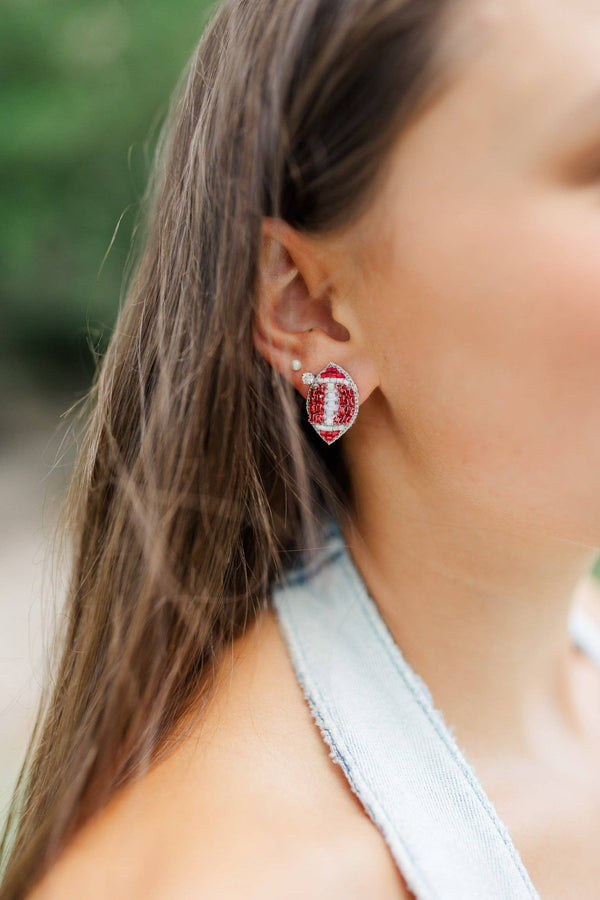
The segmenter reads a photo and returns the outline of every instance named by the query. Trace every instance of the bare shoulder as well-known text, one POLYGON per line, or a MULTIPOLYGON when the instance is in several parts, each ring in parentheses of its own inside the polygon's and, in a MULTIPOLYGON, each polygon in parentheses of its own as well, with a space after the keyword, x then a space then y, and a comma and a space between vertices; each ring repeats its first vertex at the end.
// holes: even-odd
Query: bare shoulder
POLYGON ((124 895, 133 900, 184 900, 200 896, 222 900, 237 898, 357 898, 376 896, 382 900, 410 900, 411 896, 380 834, 349 787, 341 768, 332 761, 298 685, 272 610, 266 610, 248 632, 236 642, 218 672, 216 690, 208 707, 174 751, 135 783, 119 793, 101 814, 94 818, 71 843, 27 900, 68 900, 85 896, 87 900, 105 900, 124 895))

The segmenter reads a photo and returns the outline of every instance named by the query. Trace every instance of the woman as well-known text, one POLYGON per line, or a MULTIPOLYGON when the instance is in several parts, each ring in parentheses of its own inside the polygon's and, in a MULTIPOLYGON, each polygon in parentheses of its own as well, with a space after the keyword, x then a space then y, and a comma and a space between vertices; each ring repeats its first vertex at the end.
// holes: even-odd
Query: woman
POLYGON ((582 0, 447 0, 230 0, 215 10, 172 105, 149 189, 143 241, 116 330, 90 397, 90 417, 68 503, 76 551, 60 659, 24 765, 2 897, 67 898, 302 897, 543 898, 598 897, 600 816, 600 630, 592 569, 600 542, 600 253, 599 8, 582 0))

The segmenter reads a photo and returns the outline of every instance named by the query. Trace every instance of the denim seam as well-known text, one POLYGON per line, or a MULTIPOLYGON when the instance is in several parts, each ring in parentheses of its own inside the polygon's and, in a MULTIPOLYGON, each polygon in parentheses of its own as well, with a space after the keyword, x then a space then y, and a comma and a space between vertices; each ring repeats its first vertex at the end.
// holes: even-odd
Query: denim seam
POLYGON ((294 624, 292 604, 288 603, 286 607, 286 621, 293 638, 293 643, 302 668, 297 674, 314 717, 329 746, 334 752, 354 792, 374 818, 385 824, 389 833, 394 834, 403 847, 413 868, 410 873, 400 869, 401 873, 406 880, 409 887, 422 900, 441 900, 429 882, 422 867, 417 861, 406 843, 405 836, 400 835, 388 817, 378 793, 372 789, 362 775, 362 769, 336 728, 326 725, 318 705, 326 712, 331 722, 335 722, 335 717, 314 680, 308 677, 309 668, 300 637, 294 624), (357 788, 356 774, 360 774, 362 795, 357 788), (364 794, 372 797, 371 801, 365 799, 364 794), (348 763, 346 757, 349 759, 354 769, 348 763), (427 897, 422 893, 427 890, 427 897))
POLYGON ((501 820, 467 760, 458 748, 447 725, 441 719, 441 713, 435 708, 433 701, 428 702, 418 684, 412 684, 411 674, 403 671, 403 665, 409 666, 404 660, 400 660, 398 655, 401 651, 394 641, 384 620, 370 606, 375 603, 368 595, 366 588, 356 582, 356 578, 349 555, 344 553, 342 561, 355 595, 364 614, 376 637, 386 652, 389 659, 449 752, 454 762, 465 776, 475 795, 494 826, 511 860, 515 865, 531 897, 540 900, 538 892, 533 885, 517 850, 509 836, 507 825, 501 820), (383 635, 380 630, 382 625, 384 629, 383 635))

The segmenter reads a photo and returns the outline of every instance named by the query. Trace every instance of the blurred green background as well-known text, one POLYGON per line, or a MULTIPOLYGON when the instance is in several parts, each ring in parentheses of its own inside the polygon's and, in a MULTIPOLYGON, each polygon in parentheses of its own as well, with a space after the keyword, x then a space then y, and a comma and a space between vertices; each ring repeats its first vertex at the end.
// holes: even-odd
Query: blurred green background
POLYGON ((86 392, 95 366, 91 346, 103 351, 114 325, 136 213, 145 186, 156 139, 172 92, 214 5, 198 0, 129 0, 95 3, 70 0, 3 0, 0 34, 0 164, 3 212, 0 228, 0 500, 0 820, 4 813, 34 717, 41 685, 46 682, 42 659, 51 636, 53 608, 59 608, 63 595, 61 573, 54 570, 52 543, 58 507, 69 477, 74 450, 62 414, 86 392))
POLYGON ((178 76, 201 33, 209 5, 198 0, 167 0, 90 3, 59 0, 4 0, 0 36, 0 66, 3 88, 0 103, 0 154, 2 174, 3 215, 0 236, 0 262, 3 320, 0 332, 0 355, 46 386, 49 379, 85 382, 92 369, 87 337, 100 344, 113 323, 138 200, 145 184, 154 139, 178 76))

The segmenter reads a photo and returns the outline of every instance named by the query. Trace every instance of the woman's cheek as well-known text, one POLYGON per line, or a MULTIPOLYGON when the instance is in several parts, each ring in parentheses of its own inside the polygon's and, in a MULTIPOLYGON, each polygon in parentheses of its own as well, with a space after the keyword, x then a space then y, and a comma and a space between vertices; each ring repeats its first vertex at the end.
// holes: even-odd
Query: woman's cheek
POLYGON ((393 340, 397 347, 396 359, 388 348, 385 355, 393 361, 393 389, 399 416, 413 446, 436 467, 496 492, 508 491, 539 500, 538 491, 547 491, 561 478, 566 485, 573 477, 570 468, 575 464, 585 477, 597 463, 600 439, 600 264, 586 245, 558 229, 532 227, 526 216, 517 214, 511 222, 499 212, 469 223, 464 215, 453 231, 442 229, 427 242, 414 233, 414 253, 403 247, 403 263, 392 276, 387 315, 378 338, 383 347, 393 340))

